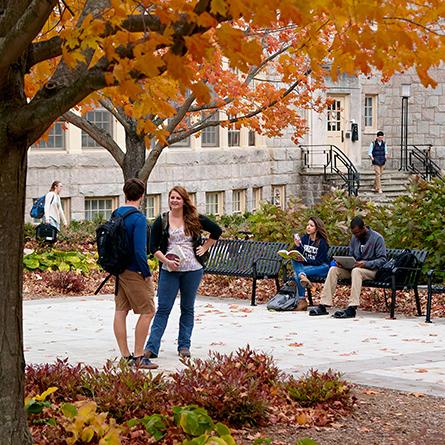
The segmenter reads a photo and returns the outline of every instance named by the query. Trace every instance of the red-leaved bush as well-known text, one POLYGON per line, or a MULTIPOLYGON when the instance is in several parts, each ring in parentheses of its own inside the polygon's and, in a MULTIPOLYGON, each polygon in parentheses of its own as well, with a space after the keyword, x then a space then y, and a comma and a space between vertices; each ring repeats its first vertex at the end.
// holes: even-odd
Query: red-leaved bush
POLYGON ((203 360, 198 359, 186 362, 187 368, 172 375, 172 383, 170 387, 170 397, 178 405, 196 404, 206 409, 211 417, 235 426, 246 424, 256 425, 263 422, 267 417, 272 395, 281 379, 282 374, 274 364, 272 357, 265 354, 256 352, 248 347, 227 355, 211 352, 209 359, 203 360))

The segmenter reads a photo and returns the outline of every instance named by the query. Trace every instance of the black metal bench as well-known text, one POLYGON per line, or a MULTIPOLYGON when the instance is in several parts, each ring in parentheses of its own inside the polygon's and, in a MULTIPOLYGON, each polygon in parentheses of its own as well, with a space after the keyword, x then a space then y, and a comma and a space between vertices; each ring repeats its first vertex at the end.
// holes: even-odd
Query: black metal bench
POLYGON ((209 251, 209 257, 206 262, 205 273, 217 275, 244 277, 249 277, 253 279, 251 302, 252 306, 256 304, 256 288, 258 279, 274 279, 278 290, 279 288, 279 282, 278 278, 283 259, 277 253, 279 250, 287 248, 287 244, 280 242, 268 242, 245 240, 219 239, 215 245, 213 245, 209 251))
MULTIPOLYGON (((386 289, 391 290, 391 302, 389 306, 390 313, 390 317, 394 318, 396 299, 396 294, 397 290, 413 290, 415 295, 416 307, 418 315, 422 315, 420 300, 418 292, 418 283, 422 268, 425 262, 427 256, 427 252, 422 250, 411 250, 419 262, 417 267, 409 269, 405 275, 402 282, 397 282, 396 277, 397 269, 392 270, 391 282, 385 282, 374 280, 363 280, 363 287, 379 288, 384 289, 385 301, 388 307, 386 296, 386 289)), ((328 257, 330 261, 334 255, 345 256, 349 255, 349 246, 331 246, 328 252, 328 257)), ((387 260, 396 257, 403 252, 403 249, 387 249, 387 260)), ((311 277, 311 282, 318 283, 324 283, 325 277, 311 277)), ((337 284, 344 285, 350 285, 352 280, 346 279, 340 279, 337 284)), ((313 305, 311 290, 307 289, 309 304, 313 305)))
POLYGON ((427 283, 427 303, 426 318, 424 322, 431 323, 431 312, 432 298, 433 294, 441 293, 445 293, 445 285, 434 284, 433 281, 436 270, 430 270, 427 275, 428 278, 427 283))

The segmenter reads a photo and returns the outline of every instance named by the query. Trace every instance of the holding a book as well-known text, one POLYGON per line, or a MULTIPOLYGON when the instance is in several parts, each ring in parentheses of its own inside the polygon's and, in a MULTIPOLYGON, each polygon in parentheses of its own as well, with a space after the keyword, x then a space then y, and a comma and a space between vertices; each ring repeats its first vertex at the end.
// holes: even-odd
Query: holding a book
POLYGON ((307 309, 308 304, 305 297, 305 288, 313 286, 309 279, 312 277, 326 277, 329 269, 328 256, 327 256, 329 247, 327 231, 323 222, 319 217, 314 216, 309 218, 306 228, 306 233, 301 237, 296 233, 294 234, 295 250, 299 255, 293 253, 293 251, 288 252, 288 257, 292 259, 292 263, 295 274, 295 279, 298 289, 299 301, 296 310, 303 311, 307 309))
POLYGON ((204 256, 210 247, 216 243, 222 232, 219 226, 204 215, 199 214, 186 189, 180 186, 175 186, 170 191, 168 197, 170 211, 158 217, 153 224, 150 239, 150 250, 161 263, 157 290, 158 306, 144 353, 146 358, 157 358, 159 351, 162 337, 166 328, 169 316, 179 291, 180 303, 181 314, 179 324, 178 343, 177 348, 180 357, 190 357, 191 338, 194 324, 194 305, 197 291, 203 275, 204 256), (209 237, 204 243, 201 237, 201 231, 209 232, 209 237))

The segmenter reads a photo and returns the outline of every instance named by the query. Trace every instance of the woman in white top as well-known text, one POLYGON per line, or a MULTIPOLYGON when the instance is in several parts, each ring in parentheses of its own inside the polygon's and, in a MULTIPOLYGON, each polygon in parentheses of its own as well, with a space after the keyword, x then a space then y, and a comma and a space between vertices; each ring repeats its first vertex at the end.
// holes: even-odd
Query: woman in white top
POLYGON ((46 195, 45 199, 44 214, 44 220, 46 224, 49 224, 56 228, 59 232, 61 221, 66 227, 67 223, 61 203, 60 194, 62 187, 62 183, 59 181, 54 181, 51 186, 50 191, 46 195))

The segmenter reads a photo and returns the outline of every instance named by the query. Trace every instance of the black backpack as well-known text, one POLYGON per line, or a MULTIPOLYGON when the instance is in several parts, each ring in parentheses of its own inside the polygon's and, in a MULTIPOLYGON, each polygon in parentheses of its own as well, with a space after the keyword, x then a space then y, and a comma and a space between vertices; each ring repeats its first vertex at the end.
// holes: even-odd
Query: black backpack
POLYGON ((131 246, 129 245, 128 236, 124 224, 124 219, 130 215, 140 211, 135 208, 129 210, 121 216, 114 212, 109 220, 96 228, 96 238, 98 253, 98 263, 108 274, 117 276, 122 273, 127 267, 131 259, 131 246))
MULTIPOLYGON (((418 260, 412 251, 408 249, 406 249, 397 256, 386 262, 377 272, 375 280, 380 282, 391 283, 392 271, 395 268, 417 268, 419 264, 418 260)), ((395 276, 397 285, 403 285, 407 277, 415 271, 411 270, 401 269, 396 272, 395 276)))

